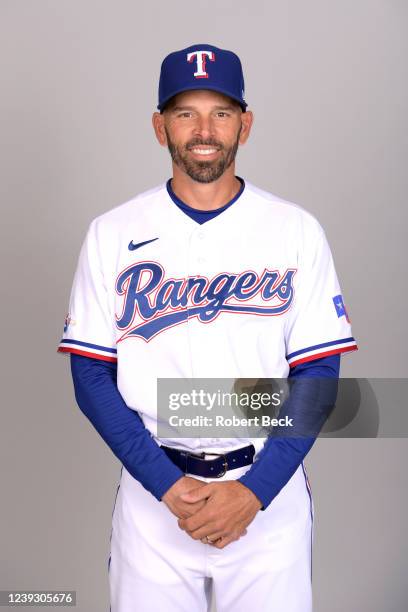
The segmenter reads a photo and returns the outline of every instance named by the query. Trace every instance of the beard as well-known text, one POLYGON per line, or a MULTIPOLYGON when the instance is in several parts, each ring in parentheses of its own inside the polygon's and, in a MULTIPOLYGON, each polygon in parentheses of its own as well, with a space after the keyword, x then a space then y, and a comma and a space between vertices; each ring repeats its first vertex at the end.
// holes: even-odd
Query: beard
POLYGON ((184 145, 180 147, 173 143, 166 128, 165 128, 169 152, 174 163, 182 170, 193 180, 202 183, 210 183, 219 179, 235 160, 239 145, 239 139, 242 127, 241 125, 235 141, 231 147, 227 148, 221 143, 213 139, 193 139, 184 145), (199 161, 192 159, 189 155, 189 150, 200 145, 208 145, 218 149, 221 153, 217 160, 209 161, 199 161))

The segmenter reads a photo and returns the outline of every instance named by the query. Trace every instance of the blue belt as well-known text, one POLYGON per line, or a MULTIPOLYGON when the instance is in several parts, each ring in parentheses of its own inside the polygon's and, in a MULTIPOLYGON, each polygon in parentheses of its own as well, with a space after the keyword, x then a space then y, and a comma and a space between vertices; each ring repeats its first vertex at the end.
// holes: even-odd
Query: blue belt
POLYGON ((229 470, 252 464, 255 450, 252 444, 243 448, 224 453, 204 452, 197 454, 187 451, 164 446, 161 447, 173 463, 179 467, 183 472, 208 478, 221 478, 229 470), (207 460, 205 456, 214 456, 217 458, 207 460))

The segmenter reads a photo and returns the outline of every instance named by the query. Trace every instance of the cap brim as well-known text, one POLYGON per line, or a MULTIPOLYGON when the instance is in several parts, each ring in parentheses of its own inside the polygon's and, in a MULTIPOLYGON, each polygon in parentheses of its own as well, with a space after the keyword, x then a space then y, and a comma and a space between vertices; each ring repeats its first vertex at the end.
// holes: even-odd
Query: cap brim
POLYGON ((215 86, 208 86, 204 87, 200 84, 194 85, 187 86, 179 89, 173 92, 162 101, 157 107, 161 111, 172 98, 177 95, 186 91, 201 90, 208 90, 217 92, 229 97, 235 101, 240 105, 242 110, 245 112, 246 108, 248 105, 247 103, 233 94, 215 86))

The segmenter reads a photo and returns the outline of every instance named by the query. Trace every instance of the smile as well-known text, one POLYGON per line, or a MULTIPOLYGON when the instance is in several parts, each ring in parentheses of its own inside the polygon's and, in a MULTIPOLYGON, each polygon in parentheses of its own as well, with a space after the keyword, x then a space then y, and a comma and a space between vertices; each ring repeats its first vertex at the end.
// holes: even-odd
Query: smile
POLYGON ((211 155, 218 152, 219 151, 215 148, 209 148, 205 149, 197 147, 193 148, 192 147, 191 151, 196 154, 203 155, 211 155))

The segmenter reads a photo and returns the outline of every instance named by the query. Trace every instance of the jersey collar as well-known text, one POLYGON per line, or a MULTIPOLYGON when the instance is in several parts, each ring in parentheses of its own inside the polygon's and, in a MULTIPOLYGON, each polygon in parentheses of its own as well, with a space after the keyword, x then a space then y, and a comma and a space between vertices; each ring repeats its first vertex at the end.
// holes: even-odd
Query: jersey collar
POLYGON ((245 180, 237 175, 236 178, 241 182, 241 187, 235 196, 223 206, 214 210, 199 210, 190 206, 181 200, 174 192, 171 185, 171 177, 166 183, 166 189, 171 199, 177 206, 181 210, 194 221, 201 224, 216 217, 227 209, 238 200, 244 191, 245 187, 245 180))

